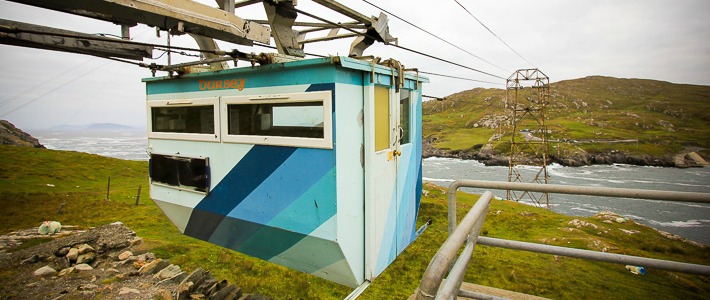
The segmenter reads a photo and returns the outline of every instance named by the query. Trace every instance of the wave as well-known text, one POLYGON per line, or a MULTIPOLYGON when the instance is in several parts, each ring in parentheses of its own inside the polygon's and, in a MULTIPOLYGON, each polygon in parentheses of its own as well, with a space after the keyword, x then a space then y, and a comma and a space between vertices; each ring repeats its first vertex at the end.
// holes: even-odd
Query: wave
POLYGON ((456 180, 452 179, 442 179, 436 178, 422 177, 423 182, 424 181, 437 182, 453 182, 456 180))
POLYGON ((710 204, 696 204, 684 202, 674 202, 673 204, 681 206, 697 208, 710 209, 710 204))
POLYGON ((667 182, 659 181, 639 180, 631 180, 631 182, 638 183, 650 184, 655 185, 659 184, 672 185, 682 186, 689 187, 701 187, 710 188, 710 185, 697 184, 693 184, 677 182, 667 182))
POLYGON ((680 221, 676 221, 664 222, 652 220, 648 220, 649 223, 660 226, 665 227, 679 227, 683 228, 700 227, 705 227, 709 225, 710 225, 710 220, 704 220, 690 219, 692 220, 680 221))
POLYGON ((598 213, 601 210, 599 209, 593 209, 595 208, 590 209, 581 207, 573 207, 569 209, 571 210, 580 211, 589 213, 594 214, 598 213))

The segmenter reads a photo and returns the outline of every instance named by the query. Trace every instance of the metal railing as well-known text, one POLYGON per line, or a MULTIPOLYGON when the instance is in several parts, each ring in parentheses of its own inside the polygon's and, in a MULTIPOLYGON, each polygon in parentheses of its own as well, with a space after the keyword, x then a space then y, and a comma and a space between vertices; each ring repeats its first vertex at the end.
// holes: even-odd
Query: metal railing
POLYGON ((460 290, 464 275, 476 244, 579 258, 622 264, 641 265, 664 270, 682 272, 701 275, 710 275, 710 266, 639 257, 594 251, 530 243, 486 237, 478 237, 493 195, 486 190, 457 226, 456 213, 456 194, 459 188, 464 187, 551 193, 643 199, 705 203, 710 203, 710 193, 681 192, 578 186, 546 184, 517 183, 473 180, 457 180, 450 185, 448 191, 448 227, 449 237, 433 257, 424 274, 415 295, 417 300, 434 299, 451 299, 456 296, 465 296, 470 295, 487 296, 460 290), (456 255, 463 244, 465 248, 455 261, 456 255))

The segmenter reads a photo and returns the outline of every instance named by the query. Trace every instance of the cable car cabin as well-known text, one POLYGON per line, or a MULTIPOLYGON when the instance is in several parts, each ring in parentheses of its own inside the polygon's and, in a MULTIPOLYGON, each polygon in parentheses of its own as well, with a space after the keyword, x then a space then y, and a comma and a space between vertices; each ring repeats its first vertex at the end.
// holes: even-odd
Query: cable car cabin
POLYGON ((355 287, 378 276, 415 238, 415 227, 422 189, 422 156, 421 83, 427 80, 401 70, 345 57, 330 57, 185 75, 179 78, 146 78, 151 189, 151 197, 182 233, 199 239, 351 287, 355 287))

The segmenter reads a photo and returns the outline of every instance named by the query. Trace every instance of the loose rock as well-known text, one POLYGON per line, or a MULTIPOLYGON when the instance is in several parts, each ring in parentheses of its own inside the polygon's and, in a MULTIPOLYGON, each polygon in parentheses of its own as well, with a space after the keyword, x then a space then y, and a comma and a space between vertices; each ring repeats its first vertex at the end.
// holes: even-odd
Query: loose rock
POLYGON ((55 255, 59 257, 65 257, 68 253, 70 249, 70 247, 64 247, 57 249, 54 253, 55 255))
POLYGON ((88 264, 92 263, 95 259, 96 258, 96 254, 93 252, 89 252, 87 253, 86 253, 79 255, 76 261, 77 264, 88 264))
POLYGON ((82 264, 78 264, 73 268, 78 271, 89 271, 94 269, 94 268, 87 264, 83 263, 82 264))
POLYGON ((26 259, 21 261, 21 264, 32 264, 38 262, 39 258, 39 256, 35 254, 26 259))
POLYGON ((56 270, 48 266, 44 266, 36 270, 33 274, 36 276, 47 276, 56 274, 57 272, 56 270))
POLYGON ((134 239, 130 241, 130 247, 131 247, 142 244, 143 240, 142 238, 138 237, 134 238, 134 239))
POLYGON ((119 253, 118 259, 121 261, 123 261, 127 259, 131 256, 133 256, 133 253, 130 251, 126 251, 120 254, 119 253))
POLYGON ((66 257, 70 262, 78 260, 77 259, 79 254, 79 250, 76 248, 70 248, 70 249, 67 254, 66 257))
POLYGON ((576 219, 574 219, 567 224, 573 226, 574 226, 577 228, 586 227, 590 227, 596 229, 598 228, 598 226, 592 223, 587 222, 582 220, 576 219))
POLYGON ((123 287, 119 290, 119 295, 125 295, 134 293, 135 294, 140 294, 140 291, 136 289, 133 288, 123 287))
POLYGON ((181 271, 180 267, 172 264, 169 265, 156 274, 156 275, 153 277, 161 280, 170 278, 180 273, 181 271))
POLYGON ((68 268, 63 269, 59 272, 58 276, 62 277, 63 276, 67 275, 74 272, 75 270, 75 268, 74 267, 70 267, 68 268))
POLYGON ((89 245, 87 244, 82 244, 77 248, 79 254, 83 254, 91 252, 95 252, 95 249, 89 245))

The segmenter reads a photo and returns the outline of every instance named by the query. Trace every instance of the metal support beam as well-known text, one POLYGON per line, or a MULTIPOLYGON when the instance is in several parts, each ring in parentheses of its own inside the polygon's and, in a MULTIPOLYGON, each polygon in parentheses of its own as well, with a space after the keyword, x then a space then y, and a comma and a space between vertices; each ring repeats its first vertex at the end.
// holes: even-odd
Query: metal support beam
MULTIPOLYGON (((220 50, 214 39, 192 34, 189 34, 197 43, 201 50, 210 50, 208 51, 220 50)), ((210 70, 214 71, 228 69, 228 64, 225 62, 214 62, 210 64, 210 70)), ((220 56, 207 52, 202 53, 206 59, 214 59, 220 56)))
POLYGON ((25 47, 92 55, 103 57, 113 57, 140 60, 144 58, 152 58, 153 47, 148 46, 125 43, 120 39, 104 37, 100 37, 83 33, 37 25, 7 20, 0 20, 0 44, 4 44, 25 47))
POLYGON ((121 25, 121 38, 125 40, 130 40, 130 26, 126 25, 121 25))
POLYGON ((223 10, 231 13, 234 14, 235 12, 236 5, 235 4, 235 0, 217 0, 219 7, 223 10))
POLYGON ((288 1, 284 2, 280 2, 277 4, 270 1, 264 1, 263 3, 269 23, 271 27, 272 31, 271 33, 274 39, 277 48, 280 53, 293 56, 302 57, 306 56, 302 47, 298 41, 298 31, 292 29, 298 14, 295 9, 292 3, 288 1))
POLYGON ((341 34, 343 35, 328 36, 319 38, 315 38, 301 41, 301 44, 304 44, 318 42, 328 41, 337 39, 348 38, 354 37, 359 35, 353 34, 341 34))
POLYGON ((14 2, 97 19, 130 26, 140 23, 168 30, 176 28, 181 21, 185 32, 249 46, 253 45, 253 41, 269 44, 270 31, 268 27, 252 22, 246 21, 228 12, 189 0, 67 0, 57 1, 35 0, 9 0, 14 2))
POLYGON ((351 18, 359 22, 364 23, 367 27, 372 26, 373 22, 372 18, 370 18, 350 8, 335 1, 329 0, 313 0, 317 3, 332 10, 351 18))
MULTIPOLYGON (((235 2, 235 8, 238 8, 254 4, 262 2, 262 0, 243 0, 245 1, 241 1, 235 2)), ((218 1, 220 0, 216 0, 218 1)))
POLYGON ((397 43, 397 39, 393 37, 389 34, 388 21, 387 15, 380 13, 380 16, 370 26, 365 33, 365 36, 360 36, 352 42, 349 55, 357 57, 362 56, 365 49, 377 41, 387 44, 393 42, 397 43))

